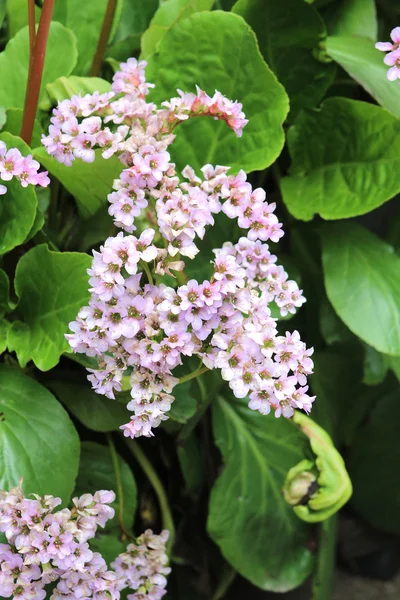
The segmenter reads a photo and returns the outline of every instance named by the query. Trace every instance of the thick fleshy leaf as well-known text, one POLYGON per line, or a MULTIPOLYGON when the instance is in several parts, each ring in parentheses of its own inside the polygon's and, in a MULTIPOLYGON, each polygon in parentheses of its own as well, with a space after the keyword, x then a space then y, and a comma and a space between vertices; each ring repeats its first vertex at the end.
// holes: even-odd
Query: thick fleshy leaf
MULTIPOLYGON (((6 108, 23 108, 24 103, 29 61, 29 39, 28 28, 24 27, 10 40, 5 49, 0 55, 0 79, 3 83, 0 87, 0 105, 6 108)), ((57 49, 57 52, 46 52, 43 75, 39 99, 39 103, 42 108, 48 108, 48 99, 45 88, 46 84, 63 75, 69 75, 74 67, 77 59, 76 40, 74 34, 59 23, 51 22, 48 43, 49 48, 57 49)))
POLYGON ((376 41, 378 27, 375 0, 336 0, 322 11, 322 15, 327 27, 329 34, 335 36, 359 36, 369 38, 373 41, 376 41))
POLYGON ((306 111, 300 115, 288 133, 289 150, 292 160, 289 176, 281 180, 284 203, 295 217, 306 221, 312 219, 315 214, 319 214, 325 219, 347 218, 367 213, 393 197, 400 191, 400 180, 398 176, 400 165, 400 121, 381 108, 368 103, 341 98, 330 98, 324 102, 320 110, 306 111))
POLYGON ((280 153, 284 142, 282 124, 288 112, 288 99, 284 90, 263 60, 258 49, 255 35, 240 16, 219 11, 197 13, 177 24, 168 31, 159 46, 158 53, 150 56, 147 71, 148 80, 156 82, 156 87, 151 93, 151 99, 160 102, 176 95, 176 88, 189 92, 195 91, 195 83, 211 95, 216 89, 231 99, 241 102, 249 122, 244 130, 242 138, 238 139, 226 124, 209 118, 198 118, 182 124, 177 132, 177 138, 171 146, 171 157, 181 169, 187 164, 197 169, 207 162, 231 166, 235 172, 241 168, 248 172, 263 169, 272 163, 280 153))
POLYGON ((288 470, 305 457, 304 452, 308 445, 305 436, 289 421, 272 417, 263 417, 248 408, 245 400, 232 399, 228 401, 220 397, 212 404, 214 436, 225 460, 225 468, 212 490, 209 509, 208 530, 212 538, 219 546, 224 556, 240 574, 262 589, 283 592, 298 586, 308 575, 312 567, 312 555, 307 546, 309 531, 308 526, 297 518, 292 509, 284 500, 281 492, 288 470))
MULTIPOLYGON (((23 115, 23 109, 8 109, 5 114, 5 122, 2 127, 2 130, 10 133, 15 136, 19 136, 21 130, 23 115)), ((43 131, 42 127, 37 119, 35 119, 33 128, 31 146, 33 148, 41 144, 41 138, 43 131)), ((29 146, 26 146, 27 151, 29 146)), ((31 151, 29 148, 29 154, 31 151)))
POLYGON ((144 33, 141 39, 141 49, 143 58, 146 58, 156 51, 160 42, 169 30, 173 27, 180 21, 195 13, 210 10, 215 0, 165 0, 160 6, 152 19, 148 29, 144 33))
POLYGON ((62 253, 50 251, 44 244, 29 250, 20 260, 17 266, 14 285, 19 301, 16 311, 21 321, 14 321, 8 336, 8 346, 11 351, 15 351, 22 368, 32 359, 39 369, 46 371, 57 364, 62 353, 70 349, 64 335, 68 330, 68 323, 75 318, 78 311, 88 300, 88 276, 85 270, 90 266, 91 260, 87 254, 70 252, 62 253))
POLYGON ((96 156, 94 163, 86 163, 78 159, 74 161, 71 167, 67 167, 48 155, 45 148, 38 148, 33 151, 33 155, 51 175, 55 176, 74 197, 76 201, 80 215, 85 219, 94 215, 103 206, 107 203, 107 196, 112 190, 112 184, 114 179, 118 177, 123 167, 119 160, 114 156, 107 160, 101 156, 101 150, 95 150, 96 156))
POLYGON ((355 224, 342 223, 335 226, 324 227, 322 233, 323 250, 322 254, 325 284, 328 297, 338 315, 351 331, 371 346, 380 352, 392 355, 400 355, 400 259, 395 253, 392 247, 365 229, 355 224))
POLYGON ((259 46, 264 59, 283 85, 290 98, 291 119, 295 116, 300 109, 317 105, 332 82, 335 74, 335 67, 333 63, 321 62, 315 56, 319 46, 326 33, 323 21, 315 9, 302 0, 286 0, 282 2, 274 0, 238 0, 232 10, 243 17, 249 24, 257 35, 259 46))
POLYGON ((350 76, 360 84, 376 101, 394 115, 400 118, 400 87, 392 82, 388 81, 387 76, 388 67, 383 62, 384 54, 375 49, 373 41, 367 38, 353 36, 328 36, 326 43, 326 50, 330 57, 340 64, 340 66, 348 72, 350 76))
MULTIPOLYGON (((24 189, 18 180, 14 178, 8 182, 1 181, 1 184, 6 186, 7 190, 6 194, 0 196, 0 254, 4 254, 25 241, 34 223, 37 209, 37 198, 33 186, 28 186, 24 189)), ((8 149, 14 147, 18 148, 22 154, 26 156, 30 153, 30 149, 20 138, 5 132, 0 134, 0 139, 6 144, 8 149)))
POLYGON ((107 92, 111 90, 111 83, 99 77, 84 77, 70 76, 68 77, 61 77, 53 82, 46 85, 47 92, 50 98, 55 104, 74 95, 79 95, 92 94, 96 91, 103 93, 107 92))
MULTIPOLYGON (((64 1, 55 3, 52 20, 62 23, 73 31, 77 40, 78 57, 74 71, 75 75, 84 75, 89 71, 97 45, 107 6, 108 0, 98 0, 86 2, 79 0, 62 0, 64 1)), ((120 18, 122 6, 122 1, 118 0, 116 12, 113 22, 115 28, 120 18)))
POLYGON ((109 432, 117 429, 129 420, 129 413, 124 405, 118 401, 109 399, 94 392, 90 387, 90 383, 79 383, 57 380, 53 380, 48 383, 48 386, 71 413, 86 427, 95 431, 104 432, 109 432))
MULTIPOLYGON (((110 531, 118 527, 119 518, 118 517, 119 505, 117 480, 110 450, 108 447, 92 442, 83 442, 81 446, 81 457, 79 471, 74 492, 74 495, 78 496, 85 493, 93 493, 98 490, 113 490, 116 494, 117 498, 112 505, 115 510, 115 517, 106 524, 106 530, 110 531)), ((125 528, 129 530, 133 525, 137 504, 137 493, 136 484, 131 470, 126 462, 118 455, 118 462, 123 495, 123 521, 125 528)))
POLYGON ((400 462, 400 440, 398 428, 400 417, 400 402, 399 387, 394 392, 380 399, 370 414, 368 420, 359 432, 351 446, 348 461, 348 466, 354 489, 353 497, 351 502, 356 511, 365 519, 375 527, 389 533, 400 534, 400 497, 394 487, 398 477, 398 469, 400 462))
POLYGON ((0 489, 8 490, 17 485, 23 476, 23 487, 25 494, 36 493, 41 495, 50 494, 63 498, 64 503, 68 501, 73 490, 78 471, 80 450, 79 439, 74 427, 65 410, 48 390, 17 368, 9 367, 3 364, 0 369, 0 489))

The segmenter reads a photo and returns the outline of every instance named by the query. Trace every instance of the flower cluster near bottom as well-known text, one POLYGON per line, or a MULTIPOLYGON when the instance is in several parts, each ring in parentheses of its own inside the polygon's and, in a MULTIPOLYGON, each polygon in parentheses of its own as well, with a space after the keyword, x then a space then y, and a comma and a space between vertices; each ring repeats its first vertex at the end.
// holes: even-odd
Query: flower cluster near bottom
POLYGON ((130 589, 135 593, 128 595, 128 600, 160 600, 166 592, 166 575, 170 573, 165 547, 169 532, 164 530, 159 536, 148 530, 127 547, 126 551, 118 556, 109 568, 100 553, 90 551, 88 541, 95 536, 98 527, 104 527, 107 521, 114 517, 114 509, 108 505, 116 499, 114 492, 104 490, 74 498, 72 510, 66 508, 53 512, 61 503, 60 499, 49 495, 26 498, 20 486, 8 492, 0 491, 0 531, 5 534, 8 544, 0 544, 0 597, 25 600, 43 600, 49 592, 49 600, 85 600, 91 598, 98 600, 119 600, 121 590, 130 589))

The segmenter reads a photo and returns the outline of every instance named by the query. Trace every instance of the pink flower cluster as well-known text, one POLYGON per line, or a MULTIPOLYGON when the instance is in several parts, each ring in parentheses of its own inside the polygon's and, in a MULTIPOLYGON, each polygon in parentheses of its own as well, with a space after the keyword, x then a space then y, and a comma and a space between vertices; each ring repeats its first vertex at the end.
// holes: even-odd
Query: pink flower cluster
MULTIPOLYGON (((95 534, 98 526, 104 527, 106 523, 114 514, 114 509, 108 505, 116 499, 113 491, 100 491, 73 499, 73 509, 53 510, 61 504, 61 499, 49 496, 26 498, 20 486, 8 492, 0 491, 0 531, 5 534, 8 544, 0 544, 0 597, 5 598, 17 598, 21 600, 42 600, 47 596, 46 585, 53 584, 50 600, 77 600, 93 598, 97 600, 119 600, 120 591, 128 587, 138 591, 141 586, 145 589, 165 588, 166 580, 159 578, 170 571, 166 567, 165 542, 168 536, 168 531, 157 536, 148 531, 139 540, 136 555, 132 544, 130 555, 122 554, 116 559, 117 571, 109 569, 99 553, 91 551, 88 542, 95 534)), ((144 597, 134 594, 131 598, 138 599, 144 597)), ((162 598, 159 593, 153 598, 162 598)))
MULTIPOLYGON (((4 142, 0 140, 0 179, 4 181, 9 181, 14 178, 18 179, 21 185, 26 188, 30 184, 45 187, 51 183, 46 172, 39 173, 40 164, 29 155, 25 157, 21 153, 17 148, 12 148, 8 150, 4 142)), ((7 191, 6 186, 0 184, 0 195, 4 195, 7 191)))
POLYGON ((385 64, 390 67, 387 73, 387 78, 391 81, 395 81, 396 79, 400 79, 400 27, 396 27, 391 31, 390 36, 393 42, 379 42, 375 44, 376 48, 381 51, 388 52, 384 59, 385 64))
MULTIPOLYGON (((88 306, 81 309, 67 337, 74 351, 98 358, 99 368, 90 372, 89 379, 97 392, 111 398, 122 389, 123 376, 129 377, 132 398, 126 407, 133 413, 130 422, 121 427, 127 437, 152 436, 152 429, 164 421, 174 399, 172 393, 179 380, 172 374, 185 357, 196 355, 208 369, 218 368, 237 397, 249 396, 249 406, 265 415, 273 408, 276 416, 290 417, 296 407, 309 411, 314 398, 307 394, 306 376, 312 372, 311 350, 301 341, 298 333, 278 335, 276 322, 268 305, 274 301, 283 316, 294 312, 306 301, 297 285, 277 263, 266 241, 278 242, 283 234, 282 227, 274 213, 275 204, 267 204, 265 190, 252 188, 243 171, 231 176, 228 167, 205 165, 200 178, 188 165, 179 179, 167 148, 173 139, 172 131, 177 123, 193 116, 208 115, 225 120, 239 136, 246 121, 238 103, 232 103, 217 92, 212 99, 198 88, 196 94, 180 93, 160 110, 144 101, 150 84, 145 83, 144 64, 130 59, 115 76, 111 95, 76 98, 58 104, 52 126, 59 129, 55 147, 53 131, 44 141, 48 148, 59 160, 69 163, 76 155, 75 136, 65 134, 66 128, 78 131, 86 119, 98 119, 98 136, 107 130, 100 128, 101 120, 115 123, 114 135, 122 135, 121 127, 128 128, 124 140, 111 144, 125 166, 109 197, 109 211, 118 226, 126 231, 108 239, 95 255, 89 274, 92 295, 88 306), (220 212, 235 220, 248 235, 215 251, 212 277, 207 281, 185 280, 183 258, 193 259, 199 250, 195 241, 204 237, 207 225, 214 225, 214 215, 220 212), (180 286, 165 285, 162 278, 176 273, 180 286), (154 226, 143 231, 143 210, 147 223, 154 226), (138 226, 142 232, 138 238, 134 234, 138 226), (92 110, 103 115, 90 116, 92 110)), ((87 121, 78 137, 88 135, 87 121)), ((101 143, 96 139, 91 148, 101 143)))
POLYGON ((165 549, 166 543, 169 536, 169 532, 165 530, 159 535, 154 535, 151 530, 148 530, 136 539, 135 544, 128 545, 126 552, 119 555, 112 566, 117 576, 121 589, 128 588, 136 590, 134 594, 128 595, 128 600, 159 600, 165 595, 167 582, 166 577, 172 570, 167 566, 168 559, 165 549))

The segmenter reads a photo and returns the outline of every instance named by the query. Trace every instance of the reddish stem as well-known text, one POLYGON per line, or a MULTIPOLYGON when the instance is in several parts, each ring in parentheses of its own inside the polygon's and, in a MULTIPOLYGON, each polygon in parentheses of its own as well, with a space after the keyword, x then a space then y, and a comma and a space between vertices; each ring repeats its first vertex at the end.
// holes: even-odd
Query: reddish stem
POLYGON ((99 38, 95 54, 93 60, 91 68, 89 72, 89 76, 98 76, 100 72, 104 59, 105 54, 115 15, 118 0, 108 0, 108 2, 99 38))
POLYGON ((40 88, 42 80, 43 70, 49 31, 54 4, 55 0, 44 0, 37 34, 35 43, 33 56, 28 75, 28 79, 26 91, 22 126, 21 129, 21 137, 29 146, 31 143, 34 122, 37 110, 40 88))
POLYGON ((35 0, 28 0, 28 14, 29 36, 29 68, 31 68, 33 57, 35 42, 36 33, 35 22, 35 0))

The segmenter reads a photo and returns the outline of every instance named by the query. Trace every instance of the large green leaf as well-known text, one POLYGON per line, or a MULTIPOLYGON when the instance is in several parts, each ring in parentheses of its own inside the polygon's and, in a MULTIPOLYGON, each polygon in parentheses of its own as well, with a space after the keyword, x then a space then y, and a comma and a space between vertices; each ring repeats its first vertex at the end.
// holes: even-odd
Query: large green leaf
POLYGON ((280 153, 284 142, 282 126, 288 111, 288 101, 285 91, 264 62, 259 52, 255 35, 240 16, 215 10, 215 12, 199 12, 180 22, 170 29, 159 45, 159 52, 150 57, 147 71, 148 79, 157 83, 155 90, 151 92, 151 99, 158 102, 176 95, 176 88, 191 92, 196 84, 210 94, 216 89, 231 99, 241 102, 249 122, 244 130, 243 137, 238 140, 225 124, 209 118, 197 118, 181 125, 171 149, 171 155, 181 169, 188 163, 196 169, 208 162, 231 166, 236 171, 242 168, 247 171, 263 169, 272 163, 280 153))
POLYGON ((0 369, 0 489, 8 489, 19 484, 20 478, 23 477, 23 486, 25 494, 36 493, 41 495, 50 494, 61 497, 66 503, 73 491, 78 470, 80 446, 77 433, 66 412, 50 392, 33 379, 27 376, 17 368, 9 367, 3 364, 0 369))
MULTIPOLYGON (((7 187, 7 194, 0 196, 0 254, 4 254, 24 242, 30 231, 35 220, 37 205, 37 198, 33 186, 28 186, 24 189, 18 180, 13 178, 10 182, 0 182, 7 187)), ((26 156, 30 153, 30 149, 20 138, 5 132, 0 134, 0 139, 6 144, 8 149, 15 147, 19 149, 22 154, 26 156)))
POLYGON ((9 280, 8 276, 4 270, 0 269, 0 317, 4 316, 5 313, 9 312, 10 308, 9 287, 9 280))
POLYGON ((71 167, 67 167, 48 155, 45 148, 38 148, 33 151, 34 158, 40 162, 49 173, 57 178, 63 185, 75 198, 80 213, 83 218, 87 218, 92 216, 103 206, 107 203, 107 196, 112 190, 112 184, 114 179, 118 177, 123 167, 119 160, 114 156, 107 160, 102 158, 100 150, 95 151, 96 155, 95 161, 89 164, 78 159, 74 161, 71 167))
MULTIPOLYGON (((3 83, 0 87, 0 105, 6 108, 23 108, 24 103, 29 61, 29 39, 28 28, 24 27, 10 40, 5 49, 0 55, 0 79, 3 83)), ((49 33, 48 46, 49 50, 56 49, 56 51, 50 51, 46 53, 39 101, 40 107, 48 108, 48 100, 45 88, 46 84, 63 75, 69 75, 74 67, 77 59, 76 40, 74 34, 59 23, 52 22, 49 33)))
POLYGON ((352 505, 364 518, 374 526, 389 533, 400 534, 400 496, 398 492, 398 478, 400 459, 400 441, 398 424, 400 420, 400 402, 399 387, 395 391, 383 398, 377 403, 364 427, 360 430, 351 447, 348 459, 348 466, 354 489, 352 505))
POLYGON ((92 94, 96 91, 103 93, 107 92, 111 90, 111 84, 107 81, 98 77, 81 77, 73 76, 65 77, 63 76, 51 83, 47 84, 46 89, 48 94, 53 102, 56 103, 65 99, 69 98, 74 95, 79 95, 92 94))
MULTIPOLYGON (((77 75, 84 75, 88 72, 93 60, 106 10, 108 2, 108 0, 98 0, 86 2, 79 0, 64 0, 55 3, 53 15, 53 20, 59 21, 69 28, 73 31, 77 39, 78 58, 74 72, 77 75)), ((118 22, 121 14, 122 5, 122 1, 118 0, 116 12, 114 19, 114 30, 118 22)))
POLYGON ((141 0, 123 0, 121 16, 110 45, 107 52, 108 55, 117 59, 125 59, 132 55, 132 50, 136 50, 140 48, 140 43, 143 32, 147 29, 154 14, 159 6, 159 0, 147 0, 144 2, 141 0))
POLYGON ((312 554, 307 547, 309 531, 307 525, 298 519, 291 508, 284 500, 281 492, 288 470, 305 457, 304 452, 308 445, 305 436, 288 420, 263 417, 248 408, 246 400, 233 399, 229 401, 219 397, 212 405, 214 436, 225 460, 225 468, 214 487, 211 495, 208 524, 209 534, 219 546, 224 556, 240 574, 262 589, 283 592, 298 586, 308 575, 312 567, 312 554))
MULTIPOLYGON (((26 0, 6 0, 6 10, 8 35, 9 39, 13 38, 18 31, 28 25, 28 13, 26 0)), ((35 18, 37 24, 40 18, 41 10, 38 6, 35 6, 35 18)))
MULTIPOLYGON (((98 490, 113 490, 116 494, 117 498, 112 505, 115 510, 115 517, 107 523, 106 530, 109 531, 118 527, 118 513, 119 509, 118 486, 117 480, 110 450, 108 447, 92 442, 83 442, 81 446, 81 461, 74 494, 78 496, 85 493, 93 493, 98 490)), ((131 470, 128 465, 122 458, 118 456, 118 461, 123 497, 123 523, 126 529, 130 529, 132 527, 137 504, 137 493, 136 484, 131 470)))
POLYGON ((374 41, 377 39, 377 31, 378 27, 375 0, 336 0, 332 3, 321 12, 327 27, 329 34, 335 36, 347 36, 351 35, 356 36, 367 37, 374 41))
MULTIPOLYGON (((15 136, 19 136, 21 129, 23 117, 23 109, 8 109, 5 114, 6 119, 2 129, 10 133, 15 136)), ((41 144, 41 137, 43 133, 42 127, 37 119, 35 119, 33 128, 31 146, 33 148, 41 144)), ((31 152, 31 150, 25 145, 26 152, 31 152)))
POLYGON ((142 36, 141 41, 141 46, 142 56, 146 58, 156 51, 160 42, 169 30, 177 23, 195 13, 210 10, 215 0, 167 0, 160 5, 152 20, 149 27, 142 36))
POLYGON ((375 49, 374 43, 371 39, 360 37, 343 36, 343 37, 331 36, 327 38, 326 47, 327 53, 347 71, 351 77, 357 81, 375 100, 395 116, 400 118, 400 87, 387 79, 387 72, 388 68, 383 62, 383 53, 375 49))
POLYGON ((400 164, 400 121, 381 108, 367 103, 341 98, 330 98, 324 102, 320 110, 306 111, 300 115, 289 131, 288 138, 289 149, 292 160, 289 176, 282 179, 283 198, 289 210, 295 217, 306 221, 312 219, 315 214, 319 214, 325 219, 348 218, 366 213, 379 206, 400 192, 400 179, 398 175, 400 164))
POLYGON ((43 244, 32 249, 21 258, 17 266, 14 285, 19 301, 16 311, 21 321, 14 321, 8 336, 8 346, 10 351, 15 351, 22 368, 32 359, 38 368, 44 371, 53 367, 57 364, 62 353, 68 350, 69 346, 65 338, 68 328, 68 323, 75 318, 78 311, 89 299, 87 270, 92 260, 85 253, 67 253, 52 252, 43 244))
POLYGON ((242 16, 249 24, 257 35, 259 46, 262 54, 267 63, 284 86, 290 98, 291 118, 295 116, 300 109, 317 105, 332 82, 335 74, 335 67, 333 63, 321 62, 316 59, 314 55, 326 33, 323 21, 315 9, 302 0, 286 0, 282 2, 274 0, 238 0, 232 11, 242 16))
POLYGON ((123 404, 115 400, 111 400, 104 397, 91 390, 89 382, 83 383, 78 383, 59 380, 52 380, 47 384, 50 388, 71 413, 84 425, 90 429, 101 432, 109 432, 117 429, 129 420, 129 413, 123 404))
POLYGON ((328 297, 338 315, 350 330, 378 351, 392 355, 400 355, 400 259, 395 253, 392 247, 365 229, 355 224, 342 223, 335 226, 323 227, 322 238, 323 250, 322 254, 325 284, 328 297))

